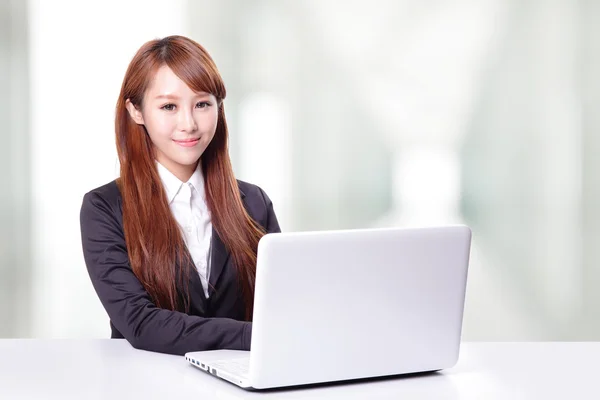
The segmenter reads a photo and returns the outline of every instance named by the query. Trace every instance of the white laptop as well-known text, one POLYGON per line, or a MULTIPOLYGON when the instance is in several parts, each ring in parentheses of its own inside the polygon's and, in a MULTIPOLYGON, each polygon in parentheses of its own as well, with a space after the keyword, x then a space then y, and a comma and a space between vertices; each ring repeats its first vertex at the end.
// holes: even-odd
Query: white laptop
POLYGON ((186 353, 185 358, 195 367, 247 389, 263 389, 388 376, 445 369, 452 367, 458 361, 471 239, 471 230, 461 225, 423 228, 391 228, 268 234, 260 240, 258 249, 251 351, 219 350, 186 353))

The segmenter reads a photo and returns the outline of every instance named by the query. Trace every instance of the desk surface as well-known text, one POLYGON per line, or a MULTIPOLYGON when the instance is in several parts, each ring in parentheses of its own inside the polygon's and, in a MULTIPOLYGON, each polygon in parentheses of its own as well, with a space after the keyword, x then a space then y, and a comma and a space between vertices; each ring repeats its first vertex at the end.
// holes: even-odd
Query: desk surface
POLYGON ((600 375, 600 343, 463 343, 458 364, 454 368, 438 373, 365 382, 271 391, 258 393, 245 391, 197 370, 180 357, 135 350, 125 340, 62 340, 2 339, 0 343, 0 399, 174 399, 193 398, 199 400, 230 400, 254 398, 287 399, 378 399, 552 399, 557 398, 600 399, 600 390, 597 379, 600 375))

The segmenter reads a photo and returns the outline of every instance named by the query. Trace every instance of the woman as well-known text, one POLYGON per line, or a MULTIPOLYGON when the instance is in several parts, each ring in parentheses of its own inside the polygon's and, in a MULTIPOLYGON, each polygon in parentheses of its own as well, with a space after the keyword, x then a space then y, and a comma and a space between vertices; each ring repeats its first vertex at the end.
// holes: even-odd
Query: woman
POLYGON ((257 243, 265 233, 281 231, 270 199, 259 187, 235 179, 228 153, 228 134, 223 103, 226 93, 223 82, 213 61, 203 47, 188 38, 173 36, 143 44, 127 68, 116 108, 116 142, 120 165, 120 178, 89 192, 84 196, 80 216, 83 252, 92 283, 109 317, 113 338, 125 338, 136 348, 172 354, 211 349, 250 349, 257 243))

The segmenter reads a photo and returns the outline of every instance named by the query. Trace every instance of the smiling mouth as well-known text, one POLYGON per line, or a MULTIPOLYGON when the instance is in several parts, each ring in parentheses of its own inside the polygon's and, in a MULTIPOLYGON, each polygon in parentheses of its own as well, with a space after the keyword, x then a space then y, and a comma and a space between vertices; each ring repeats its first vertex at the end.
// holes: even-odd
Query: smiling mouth
POLYGON ((186 147, 191 147, 195 145, 199 142, 200 139, 199 138, 195 138, 195 139, 176 140, 174 140, 174 142, 181 146, 186 147))

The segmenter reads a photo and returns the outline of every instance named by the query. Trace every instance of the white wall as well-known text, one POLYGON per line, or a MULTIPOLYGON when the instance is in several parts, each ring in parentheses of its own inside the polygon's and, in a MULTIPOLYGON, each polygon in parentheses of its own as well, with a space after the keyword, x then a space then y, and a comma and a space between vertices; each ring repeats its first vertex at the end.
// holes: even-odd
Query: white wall
MULTIPOLYGON (((0 324, 23 327, 3 333, 39 337, 107 337, 109 329, 107 317, 89 281, 82 256, 79 229, 79 210, 84 193, 118 176, 113 123, 114 107, 127 64, 139 46, 149 39, 177 33, 189 35, 204 45, 215 59, 228 87, 227 109, 235 169, 238 177, 261 185, 272 197, 284 231, 371 226, 382 223, 401 224, 396 216, 419 216, 399 199, 409 199, 428 218, 439 222, 450 208, 474 228, 475 243, 467 293, 464 338, 468 340, 596 340, 600 336, 598 282, 600 261, 598 220, 597 111, 598 86, 595 77, 599 56, 595 25, 600 9, 595 3, 558 0, 541 3, 516 0, 458 0, 428 4, 414 0, 378 0, 372 3, 311 0, 284 2, 277 0, 112 1, 100 3, 33 0, 29 1, 31 101, 28 120, 32 181, 32 243, 20 239, 30 253, 33 271, 29 271, 29 256, 19 265, 0 247, 0 283, 15 290, 0 292, 9 307, 0 308, 0 324), (28 302, 32 291, 33 330, 18 321, 31 317, 17 308, 28 302), (461 142, 450 152, 439 150, 460 133, 461 142), (12 283, 16 270, 28 272, 20 277, 22 293, 12 283), (440 188, 452 194, 450 202, 440 201, 440 188)), ((18 228, 19 215, 12 205, 6 209, 18 228)), ((9 179, 16 186, 30 184, 14 175, 9 179)), ((10 109, 2 111, 15 122, 21 117, 10 109)), ((0 226, 14 240, 19 231, 0 226)), ((8 140, 19 144, 13 127, 8 140)), ((13 108, 22 101, 7 95, 13 108)), ((14 71, 9 79, 16 89, 14 71)))

